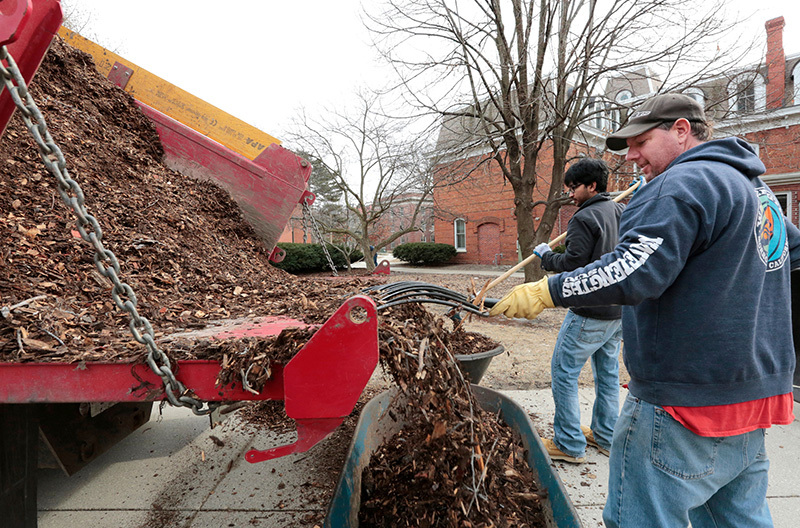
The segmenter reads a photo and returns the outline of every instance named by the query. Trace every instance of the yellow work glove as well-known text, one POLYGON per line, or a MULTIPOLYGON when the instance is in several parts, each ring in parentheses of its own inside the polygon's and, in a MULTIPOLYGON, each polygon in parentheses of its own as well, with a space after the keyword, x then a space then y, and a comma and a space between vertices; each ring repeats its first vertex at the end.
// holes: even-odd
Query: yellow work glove
POLYGON ((546 308, 553 308, 554 306, 549 290, 547 276, 539 281, 534 283, 526 283, 515 287, 498 302, 491 310, 489 315, 494 316, 502 314, 510 318, 521 317, 529 319, 534 319, 546 308))

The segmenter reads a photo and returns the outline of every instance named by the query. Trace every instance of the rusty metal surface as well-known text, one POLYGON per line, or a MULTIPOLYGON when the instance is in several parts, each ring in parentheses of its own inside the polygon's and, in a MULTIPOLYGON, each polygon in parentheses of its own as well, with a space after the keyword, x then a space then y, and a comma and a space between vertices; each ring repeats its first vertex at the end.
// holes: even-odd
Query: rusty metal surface
POLYGON ((115 62, 108 75, 109 80, 120 88, 125 89, 134 72, 132 69, 119 62, 115 62))

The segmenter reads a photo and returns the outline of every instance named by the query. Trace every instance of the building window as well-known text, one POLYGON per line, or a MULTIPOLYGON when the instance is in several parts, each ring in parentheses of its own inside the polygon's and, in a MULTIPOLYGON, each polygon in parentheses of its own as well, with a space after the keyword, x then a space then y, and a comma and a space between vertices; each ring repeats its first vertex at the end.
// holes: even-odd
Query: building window
POLYGON ((781 192, 779 193, 774 193, 777 200, 783 212, 787 219, 791 223, 792 221, 792 213, 791 206, 790 193, 786 192, 781 192))
POLYGON ((730 108, 733 113, 739 115, 748 114, 765 110, 766 106, 766 90, 764 80, 760 74, 744 73, 733 79, 728 85, 728 94, 730 101, 730 108))
POLYGON ((793 89, 792 96, 792 105, 800 104, 800 60, 795 65, 792 70, 793 89))
POLYGON ((626 107, 627 102, 631 99, 633 94, 630 90, 623 90, 618 92, 615 98, 616 106, 610 109, 609 114, 609 129, 614 130, 618 128, 625 116, 622 111, 624 107, 626 107))
POLYGON ((684 94, 690 97, 705 107, 705 95, 702 89, 695 87, 690 87, 683 91, 684 94))
POLYGON ((454 222, 454 233, 455 247, 458 252, 466 252, 466 224, 464 219, 456 219, 454 222))

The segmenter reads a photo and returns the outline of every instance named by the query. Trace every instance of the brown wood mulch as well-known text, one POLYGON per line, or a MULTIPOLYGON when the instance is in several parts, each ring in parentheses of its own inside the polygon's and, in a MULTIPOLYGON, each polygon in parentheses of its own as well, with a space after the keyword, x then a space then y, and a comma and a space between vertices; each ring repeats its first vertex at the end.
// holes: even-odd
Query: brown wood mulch
POLYGON ((382 324, 379 330, 382 365, 405 396, 402 405, 389 408, 405 422, 403 429, 380 447, 373 455, 362 476, 362 493, 359 526, 382 527, 408 526, 431 527, 536 527, 545 526, 543 495, 538 492, 517 433, 504 424, 500 418, 481 409, 457 365, 451 345, 463 336, 451 340, 453 333, 446 331, 441 320, 414 303, 392 309, 392 320, 403 323, 398 325, 382 324))
MULTIPOLYGON (((267 252, 227 194, 211 183, 191 180, 166 168, 161 162, 163 151, 154 128, 129 95, 98 75, 89 57, 56 38, 30 89, 46 118, 51 133, 67 159, 68 171, 84 190, 88 212, 97 218, 103 230, 103 242, 121 261, 121 277, 137 294, 139 313, 152 323, 157 339, 223 319, 284 315, 314 326, 322 323, 350 296, 386 278, 360 277, 338 280, 293 277, 269 265, 267 252)), ((517 440, 495 417, 481 412, 450 355, 471 353, 491 344, 491 340, 445 329, 445 323, 417 305, 405 305, 380 314, 381 363, 414 404, 407 407, 407 428, 375 460, 364 504, 365 524, 383 526, 378 517, 417 526, 536 526, 534 508, 539 502, 517 440)), ((0 231, 4 240, 0 252, 0 362, 138 361, 146 352, 130 335, 128 315, 116 309, 110 295, 112 284, 95 269, 93 249, 77 236, 73 214, 62 204, 54 178, 46 171, 21 119, 15 114, 0 143, 0 231)), ((249 362, 259 356, 265 369, 253 373, 264 381, 270 359, 286 359, 300 348, 314 330, 293 330, 274 338, 247 343, 249 362)), ((166 349, 173 359, 237 357, 229 366, 240 370, 242 343, 224 342, 166 349)))

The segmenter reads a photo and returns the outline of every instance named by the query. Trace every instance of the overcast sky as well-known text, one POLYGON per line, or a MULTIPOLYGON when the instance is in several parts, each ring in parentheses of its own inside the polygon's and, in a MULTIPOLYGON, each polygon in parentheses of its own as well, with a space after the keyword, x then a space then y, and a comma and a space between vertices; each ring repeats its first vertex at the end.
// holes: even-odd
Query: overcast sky
MULTIPOLYGON (((381 69, 360 18, 360 0, 234 0, 227 2, 204 0, 62 0, 66 7, 75 6, 87 17, 88 24, 82 32, 129 60, 254 126, 279 138, 301 106, 312 112, 328 107, 342 107, 359 86, 382 84, 389 74, 381 69)), ((785 0, 730 0, 730 7, 743 15, 754 14, 744 32, 764 36, 764 21, 779 16, 785 16, 784 47, 788 55, 800 53, 800 2, 785 0)))

